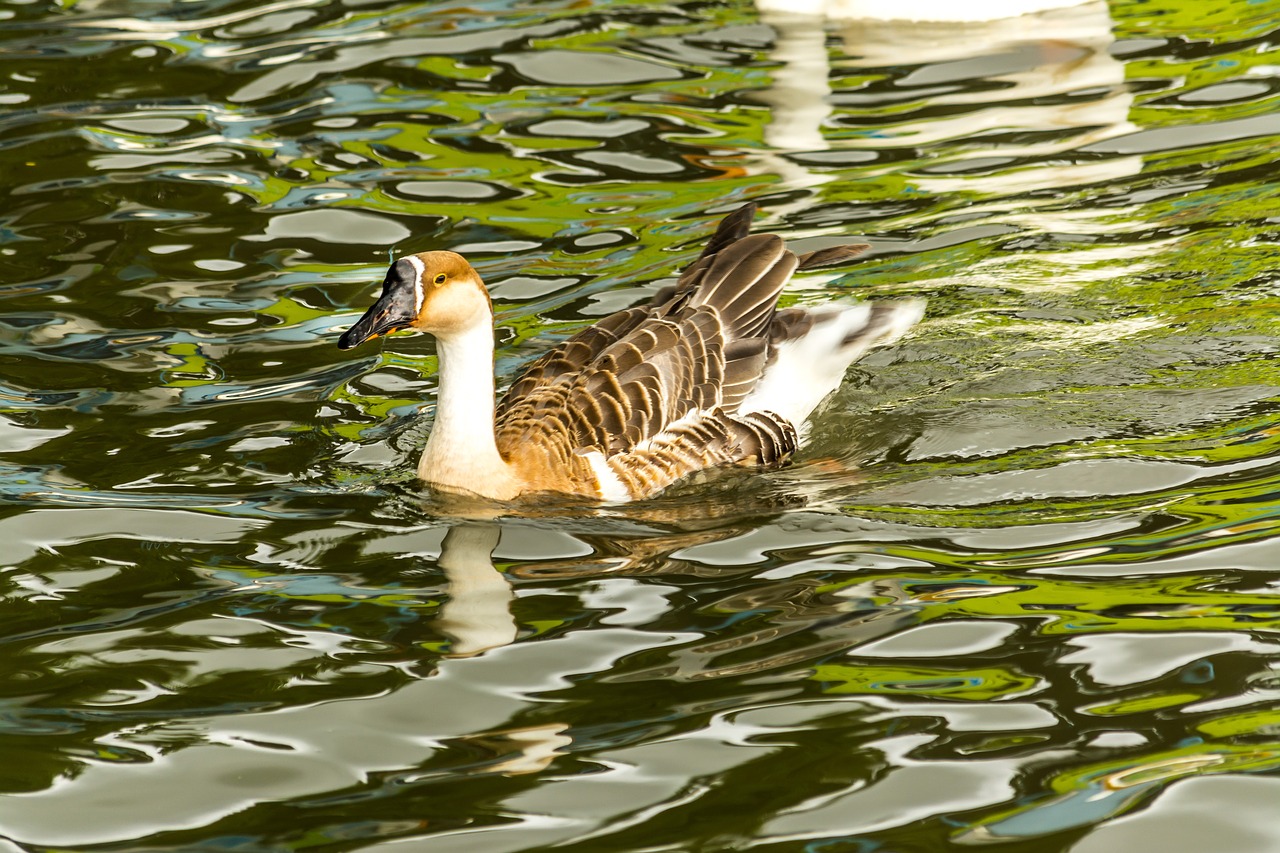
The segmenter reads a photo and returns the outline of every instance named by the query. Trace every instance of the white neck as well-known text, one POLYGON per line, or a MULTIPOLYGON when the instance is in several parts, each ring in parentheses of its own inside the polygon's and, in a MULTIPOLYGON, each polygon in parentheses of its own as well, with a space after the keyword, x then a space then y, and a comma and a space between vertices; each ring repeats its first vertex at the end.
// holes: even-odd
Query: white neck
POLYGON ((437 338, 439 389, 435 421, 419 465, 419 477, 432 484, 498 498, 509 497, 511 473, 496 448, 494 431, 495 397, 492 326, 481 322, 455 335, 437 338))

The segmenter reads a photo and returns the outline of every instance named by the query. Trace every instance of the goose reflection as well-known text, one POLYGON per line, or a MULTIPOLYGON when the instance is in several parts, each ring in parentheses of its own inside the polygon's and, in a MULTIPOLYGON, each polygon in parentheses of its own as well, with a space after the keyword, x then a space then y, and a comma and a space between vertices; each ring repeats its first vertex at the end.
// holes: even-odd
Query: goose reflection
MULTIPOLYGON (((769 148, 754 156, 756 172, 780 176, 783 190, 805 190, 771 211, 778 216, 810 209, 820 187, 839 178, 838 166, 873 170, 882 152, 897 150, 930 160, 912 171, 911 187, 918 192, 1006 195, 1085 185, 1135 175, 1142 167, 1140 156, 1073 157, 1074 151, 1137 130, 1128 117, 1134 94, 1125 84, 1124 65, 1108 51, 1114 39, 1107 3, 1072 0, 1011 0, 995 3, 967 4, 914 0, 895 3, 756 1, 762 21, 776 33, 770 56, 777 65, 771 86, 755 95, 772 110, 764 135, 769 148), (829 27, 838 31, 843 51, 833 59, 825 44, 829 27), (863 79, 866 83, 832 88, 832 78, 863 79), (858 112, 870 109, 880 117, 872 127, 858 112), (884 69, 909 69, 887 75, 884 69)), ((1038 216, 1053 219, 1053 227, 1071 226, 1066 212, 1038 216)))
MULTIPOLYGON (((555 533, 567 533, 589 551, 585 556, 529 561, 514 571, 523 579, 542 579, 620 574, 651 575, 690 568, 672 555, 685 548, 730 538, 747 532, 760 517, 751 511, 774 511, 803 499, 790 494, 758 493, 746 501, 729 493, 700 495, 695 484, 660 504, 629 509, 624 517, 573 517, 572 513, 583 508, 557 502, 544 508, 545 521, 569 512, 569 517, 557 519, 555 533)), ((444 600, 434 626, 451 641, 446 657, 469 657, 516 642, 521 632, 511 607, 516 597, 509 577, 495 567, 493 555, 502 540, 504 524, 510 529, 520 521, 539 520, 536 510, 528 519, 505 518, 499 506, 461 496, 440 494, 424 498, 424 506, 434 514, 442 511, 454 517, 441 543, 437 565, 444 578, 444 600)), ((721 475, 720 480, 734 482, 731 473, 721 475)))
POLYGON ((467 657, 514 642, 518 635, 518 626, 511 609, 514 593, 512 586, 493 564, 492 555, 500 540, 500 527, 497 523, 470 522, 454 525, 445 536, 437 564, 445 578, 446 596, 435 626, 451 640, 450 657, 467 657))
MULTIPOLYGON (((433 626, 450 640, 447 658, 471 657, 515 642, 521 633, 512 608, 516 595, 510 579, 494 563, 493 555, 503 536, 503 525, 497 520, 471 520, 455 522, 445 534, 436 564, 444 577, 443 601, 433 626)), ((695 523, 693 529, 665 532, 657 535, 621 536, 609 531, 578 531, 572 536, 591 549, 587 556, 529 561, 512 571, 523 581, 622 574, 635 576, 661 574, 672 570, 687 571, 692 567, 672 555, 682 549, 725 539, 747 531, 741 527, 699 529, 695 523)))
MULTIPOLYGON (((921 609, 917 603, 886 599, 886 589, 853 598, 826 593, 827 574, 820 569, 811 574, 754 582, 744 591, 739 580, 744 570, 753 577, 760 569, 731 543, 723 549, 710 547, 742 536, 756 536, 787 517, 780 510, 802 500, 791 493, 755 494, 748 500, 730 490, 718 500, 694 494, 648 507, 631 507, 623 517, 591 516, 551 519, 476 517, 455 521, 443 539, 437 564, 444 577, 444 602, 434 627, 451 641, 442 659, 474 657, 519 642, 521 631, 512 607, 517 598, 513 583, 569 579, 696 577, 706 586, 699 594, 716 613, 755 614, 735 631, 706 633, 700 623, 703 604, 684 614, 686 640, 664 651, 655 666, 628 667, 626 673, 607 676, 609 681, 698 680, 779 672, 828 655, 844 653, 920 623, 921 609), (514 540, 508 551, 541 551, 549 543, 536 541, 549 535, 557 537, 549 550, 565 550, 565 534, 587 553, 572 556, 516 560, 499 572, 493 557, 507 535, 514 540), (690 505, 697 498, 702 517, 690 505), (766 510, 764 518, 749 509, 766 510)), ((599 621, 604 625, 651 625, 657 608, 672 608, 665 583, 655 595, 635 585, 594 591, 588 604, 611 611, 599 621)))
MULTIPOLYGON (((444 599, 433 627, 451 641, 435 673, 457 666, 464 658, 474 658, 515 643, 521 633, 511 606, 517 597, 510 579, 494 563, 494 553, 502 542, 504 523, 491 509, 477 502, 464 508, 469 518, 453 521, 440 544, 440 553, 436 563, 444 578, 444 599)), ((623 573, 652 574, 686 566, 671 556, 680 549, 743 534, 750 526, 722 523, 730 503, 711 501, 703 518, 693 521, 676 521, 688 513, 679 500, 672 507, 640 509, 632 514, 650 524, 658 519, 687 528, 625 536, 616 535, 622 524, 615 520, 584 519, 567 525, 576 529, 573 537, 589 547, 590 554, 581 558, 532 561, 519 571, 522 580, 623 573)), ((541 773, 558 757, 569 753, 575 741, 569 724, 553 719, 538 725, 510 725, 457 736, 456 742, 483 756, 471 772, 512 776, 541 773)), ((455 512, 459 507, 459 498, 447 496, 455 512)), ((401 781, 415 781, 419 775, 410 773, 401 781)), ((515 523, 506 518, 508 530, 515 523)))

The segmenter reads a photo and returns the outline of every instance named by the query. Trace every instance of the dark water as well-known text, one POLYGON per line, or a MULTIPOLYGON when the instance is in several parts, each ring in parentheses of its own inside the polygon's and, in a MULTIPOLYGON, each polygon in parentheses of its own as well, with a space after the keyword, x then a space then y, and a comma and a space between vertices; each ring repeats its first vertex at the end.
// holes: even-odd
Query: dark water
POLYGON ((933 851, 982 844, 1025 853, 1280 851, 1280 280, 1275 271, 1280 230, 1280 3, 1171 0, 1088 5, 1018 21, 912 25, 765 16, 740 3, 65 1, 0 6, 0 424, 3 566, 0 606, 0 848, 7 850, 756 851, 933 851), (798 282, 791 301, 916 294, 930 299, 929 317, 909 339, 854 366, 798 465, 604 513, 566 506, 459 523, 410 476, 432 414, 436 359, 426 337, 342 354, 335 337, 365 308, 391 254, 460 247, 488 279, 499 309, 500 376, 586 321, 641 300, 695 253, 716 215, 749 198, 801 250, 864 239, 873 251, 835 276, 798 282))

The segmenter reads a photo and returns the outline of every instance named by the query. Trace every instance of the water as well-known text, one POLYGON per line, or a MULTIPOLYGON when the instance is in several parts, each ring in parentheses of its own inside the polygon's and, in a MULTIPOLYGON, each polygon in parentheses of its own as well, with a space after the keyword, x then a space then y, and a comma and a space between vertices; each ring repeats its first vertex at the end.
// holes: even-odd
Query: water
POLYGON ((917 26, 762 15, 744 4, 278 2, 70 0, 8 4, 0 13, 0 173, 9 192, 0 217, 0 426, 3 560, 0 845, 4 850, 759 851, 932 851, 984 844, 1008 851, 1276 851, 1280 761, 1280 384, 1275 147, 1280 139, 1277 3, 1167 0, 1088 5, 1019 21, 917 26), (434 348, 420 336, 342 354, 334 340, 366 308, 392 254, 461 246, 490 283, 499 311, 501 377, 585 322, 645 298, 695 253, 719 215, 751 198, 800 251, 857 240, 873 246, 857 264, 797 283, 792 303, 855 296, 927 296, 930 315, 911 337, 856 364, 792 469, 718 481, 633 508, 603 511, 553 505, 465 520, 415 485, 410 472, 433 413, 434 348))

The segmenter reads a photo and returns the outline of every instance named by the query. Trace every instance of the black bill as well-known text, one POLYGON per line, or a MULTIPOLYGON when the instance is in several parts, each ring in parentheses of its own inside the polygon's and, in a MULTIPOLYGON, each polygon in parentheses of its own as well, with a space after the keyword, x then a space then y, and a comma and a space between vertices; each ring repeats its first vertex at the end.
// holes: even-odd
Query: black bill
POLYGON ((350 349, 370 339, 409 326, 416 318, 418 308, 417 297, 417 268, 405 258, 394 263, 389 269, 383 283, 381 295, 372 307, 339 338, 337 345, 340 349, 350 349))

